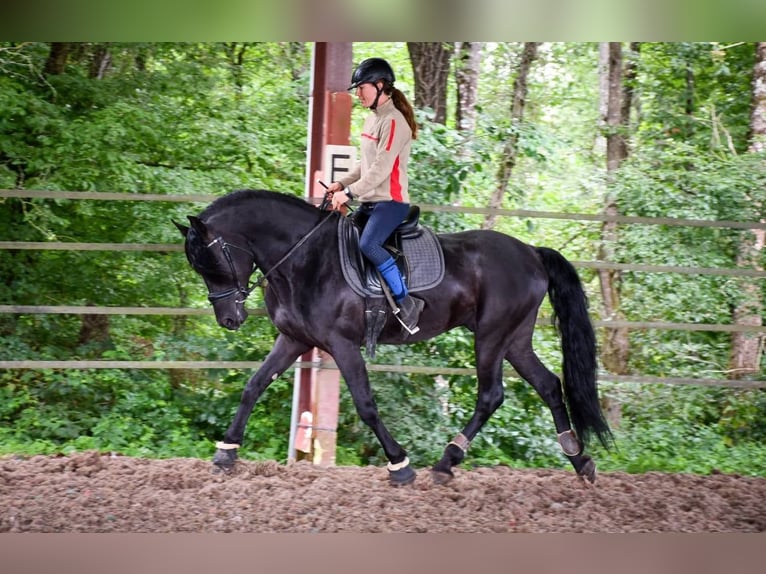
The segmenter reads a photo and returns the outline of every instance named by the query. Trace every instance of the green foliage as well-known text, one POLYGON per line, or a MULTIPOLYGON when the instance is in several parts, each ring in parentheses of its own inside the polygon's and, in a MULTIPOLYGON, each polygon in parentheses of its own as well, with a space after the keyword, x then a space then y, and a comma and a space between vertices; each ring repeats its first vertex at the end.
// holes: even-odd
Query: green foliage
MULTIPOLYGON (((476 129, 471 135, 429 121, 428 110, 416 110, 421 133, 411 152, 411 193, 415 203, 483 208, 497 185, 498 160, 512 135, 518 156, 503 208, 598 214, 609 192, 624 215, 750 221, 762 220, 766 179, 763 154, 747 153, 753 50, 748 42, 725 46, 713 43, 642 43, 632 88, 641 100, 631 119, 631 156, 607 187, 599 131, 597 43, 543 43, 531 72, 524 122, 510 125, 510 102, 521 43, 487 44, 482 60, 476 129)), ((299 195, 303 191, 310 88, 310 45, 303 43, 125 43, 73 45, 63 74, 43 73, 50 46, 44 43, 6 44, 0 56, 0 188, 126 192, 144 194, 222 194, 236 188, 271 188, 299 195), (108 48, 112 63, 99 75, 92 66, 101 49, 108 48)), ((208 458, 234 414, 249 373, 238 371, 97 370, 7 370, 0 373, 0 453, 52 453, 95 449, 139 456, 190 456, 208 458)), ((593 450, 601 470, 766 473, 766 393, 761 390, 630 385, 605 381, 601 390, 623 407, 615 451, 593 450)), ((237 334, 220 329, 212 317, 110 316, 87 327, 84 316, 0 314, 0 359, 263 360, 277 333, 265 317, 252 316, 237 334)), ((0 303, 17 304, 209 307, 204 287, 181 253, 0 250, 0 303)), ((137 243, 180 243, 173 221, 182 221, 203 206, 191 203, 6 199, 0 202, 2 240, 137 243)), ((474 411, 476 377, 371 372, 371 381, 383 419, 419 467, 432 464, 474 411)), ((710 275, 632 272, 622 274, 623 313, 629 319, 726 324, 742 293, 742 281, 710 275)), ((557 444, 550 414, 532 388, 506 371, 505 402, 474 441, 464 464, 569 467, 557 444)), ((619 262, 731 268, 744 232, 721 228, 624 225, 615 252, 619 262)), ((725 333, 632 330, 630 369, 646 375, 723 378, 731 342, 725 333)), ((251 415, 241 457, 285 460, 292 393, 291 370, 269 387, 251 415)), ((601 237, 599 222, 502 217, 497 228, 533 244, 556 247, 572 260, 597 260, 601 237)), ((409 347, 380 347, 377 364, 471 367, 474 363, 472 335, 461 329, 409 347)), ((386 460, 373 434, 360 422, 346 388, 342 388, 337 457, 338 464, 383 464, 386 460)), ((411 97, 414 87, 405 43, 356 43, 354 61, 373 56, 387 57, 397 71, 397 86, 411 97)), ((535 347, 542 361, 556 372, 560 367, 560 346, 554 329, 541 326, 535 331, 535 347)), ((440 232, 480 227, 482 215, 426 213, 422 219, 440 232)), ((600 286, 594 271, 580 269, 596 318, 600 286)), ((367 111, 355 105, 352 121, 358 127, 367 111)), ((259 293, 252 294, 251 306, 263 306, 259 293)))
POLYGON ((189 456, 202 455, 211 451, 209 444, 202 441, 202 436, 190 429, 172 399, 172 390, 167 379, 139 372, 102 370, 94 377, 91 373, 73 370, 62 372, 50 370, 46 371, 24 372, 18 379, 13 372, 5 372, 1 376, 3 404, 0 419, 3 439, 0 448, 3 453, 12 452, 20 445, 27 445, 20 451, 46 453, 74 450, 95 449, 137 456, 172 456, 180 449, 189 456))
POLYGON ((672 418, 632 425, 627 429, 619 429, 615 434, 619 449, 607 452, 595 447, 594 454, 602 471, 623 471, 631 473, 639 473, 651 471, 672 472, 685 472, 703 474, 718 472, 762 476, 766 467, 766 448, 763 443, 729 444, 713 426, 689 426, 672 418))
MULTIPOLYGON (((735 156, 700 150, 686 143, 667 139, 661 147, 641 149, 622 165, 613 190, 624 214, 647 217, 674 217, 695 220, 755 220, 759 217, 752 208, 764 199, 764 158, 754 154, 735 156)), ((731 309, 741 301, 745 278, 675 273, 633 273, 624 273, 621 284, 623 301, 622 310, 628 320, 649 320, 685 323, 730 323, 731 309)), ((635 225, 621 228, 619 244, 615 246, 616 258, 622 262, 708 268, 733 268, 744 231, 707 226, 635 225)), ((657 375, 718 376, 726 371, 729 358, 729 337, 721 333, 699 332, 637 331, 631 334, 633 352, 631 362, 635 371, 657 375)))
POLYGON ((712 472, 727 472, 763 476, 766 468, 766 427, 763 423, 766 412, 766 392, 761 389, 748 390, 711 387, 614 383, 601 382, 602 392, 621 405, 622 415, 620 421, 613 429, 616 439, 616 448, 608 452, 596 444, 593 453, 603 470, 685 472, 708 474, 712 472))
MULTIPOLYGON (((469 155, 460 152, 466 143, 459 133, 443 125, 428 121, 425 113, 418 110, 417 117, 420 128, 418 138, 412 145, 410 185, 411 202, 421 204, 446 205, 459 205, 462 199, 464 182, 471 171, 480 172, 481 166, 470 159, 469 155)), ((443 233, 464 230, 466 226, 465 219, 459 214, 443 213, 423 213, 422 218, 424 224, 431 226, 435 231, 443 233)))
POLYGON ((727 48, 716 42, 642 43, 639 65, 641 72, 637 87, 641 94, 642 118, 638 132, 639 141, 672 139, 700 147, 742 152, 747 149, 747 136, 749 128, 750 98, 741 96, 750 93, 755 51, 749 43, 737 43, 727 48))

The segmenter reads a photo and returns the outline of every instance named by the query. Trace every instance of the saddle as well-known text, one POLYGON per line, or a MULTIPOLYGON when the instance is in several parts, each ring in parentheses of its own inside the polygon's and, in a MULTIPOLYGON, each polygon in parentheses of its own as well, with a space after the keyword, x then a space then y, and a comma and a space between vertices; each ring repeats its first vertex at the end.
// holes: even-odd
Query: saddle
MULTIPOLYGON (((442 249, 434 232, 419 223, 419 206, 412 205, 407 216, 386 241, 384 247, 392 256, 398 267, 410 293, 415 293, 435 287, 442 281, 444 274, 444 259, 442 249)), ((379 298, 384 296, 381 278, 375 266, 364 257, 359 247, 359 238, 366 222, 366 215, 358 211, 348 217, 340 218, 338 232, 341 268, 346 282, 360 296, 370 298, 379 298)))
MULTIPOLYGON (((351 216, 339 218, 338 228, 339 252, 342 273, 348 285, 359 295, 365 298, 366 346, 368 357, 374 358, 377 339, 385 324, 390 306, 385 302, 384 282, 375 266, 364 257, 359 246, 359 238, 367 219, 367 214, 358 209, 351 216)), ((415 293, 433 288, 441 282, 444 276, 444 258, 441 246, 434 232, 419 223, 419 207, 412 204, 406 217, 384 244, 384 248, 391 254, 399 269, 410 293, 415 293)))

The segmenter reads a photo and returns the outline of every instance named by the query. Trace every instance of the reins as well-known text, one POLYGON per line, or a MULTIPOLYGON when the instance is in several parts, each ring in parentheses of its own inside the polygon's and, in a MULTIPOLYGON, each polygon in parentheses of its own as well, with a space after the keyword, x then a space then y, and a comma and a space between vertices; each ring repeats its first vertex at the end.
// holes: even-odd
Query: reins
MULTIPOLYGON (((264 273, 248 287, 241 286, 231 255, 229 251, 229 247, 236 248, 249 254, 254 258, 252 250, 244 248, 235 244, 227 242, 220 235, 207 245, 208 249, 217 243, 221 244, 221 249, 233 275, 237 282, 237 286, 222 291, 214 292, 208 294, 208 300, 212 303, 239 293, 243 298, 236 303, 244 302, 253 290, 258 287, 264 287, 267 279, 273 272, 293 255, 301 246, 305 244, 308 240, 331 217, 327 216, 318 223, 280 258, 268 271, 264 273)), ((259 269, 254 260, 251 274, 259 269)))
POLYGON ((270 274, 278 268, 282 264, 291 257, 293 253, 303 245, 324 223, 331 218, 328 216, 324 218, 316 225, 302 238, 278 261, 273 265, 269 271, 265 273, 256 281, 255 286, 260 287, 270 274))

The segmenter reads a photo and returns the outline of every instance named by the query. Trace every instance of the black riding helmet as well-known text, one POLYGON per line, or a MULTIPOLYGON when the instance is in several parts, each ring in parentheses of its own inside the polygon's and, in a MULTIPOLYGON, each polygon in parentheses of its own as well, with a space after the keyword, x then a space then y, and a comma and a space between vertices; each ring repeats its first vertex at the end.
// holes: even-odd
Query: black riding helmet
POLYGON ((374 83, 381 80, 388 84, 393 84, 395 81, 395 76, 393 70, 386 60, 379 58, 370 58, 361 62, 354 70, 349 90, 355 89, 360 85, 364 83, 374 83))
POLYGON ((355 69, 352 75, 351 84, 348 90, 352 90, 365 83, 370 83, 376 86, 377 95, 371 109, 376 109, 379 97, 384 90, 378 87, 376 83, 383 80, 384 86, 393 86, 395 79, 395 75, 392 68, 387 61, 381 58, 370 58, 361 62, 355 69))

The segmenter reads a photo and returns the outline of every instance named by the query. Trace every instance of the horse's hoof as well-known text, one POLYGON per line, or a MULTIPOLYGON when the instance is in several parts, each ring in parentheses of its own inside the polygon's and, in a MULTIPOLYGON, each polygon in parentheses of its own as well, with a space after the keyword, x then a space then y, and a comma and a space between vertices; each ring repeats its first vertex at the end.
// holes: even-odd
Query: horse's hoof
POLYGON ((238 458, 237 449, 222 449, 218 448, 215 453, 213 459, 213 473, 225 473, 227 474, 231 472, 238 458))
POLYGON ((451 471, 447 471, 437 470, 431 469, 431 475, 433 483, 437 485, 444 485, 454 479, 454 475, 451 471))
POLYGON ((582 467, 578 471, 578 476, 582 479, 586 479, 592 484, 594 484, 596 480, 596 466, 593 460, 589 457, 584 457, 586 459, 582 467))
POLYGON ((389 471, 389 481, 392 486, 404 486, 412 483, 416 477, 415 471, 409 466, 406 466, 398 470, 389 471))

